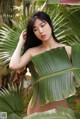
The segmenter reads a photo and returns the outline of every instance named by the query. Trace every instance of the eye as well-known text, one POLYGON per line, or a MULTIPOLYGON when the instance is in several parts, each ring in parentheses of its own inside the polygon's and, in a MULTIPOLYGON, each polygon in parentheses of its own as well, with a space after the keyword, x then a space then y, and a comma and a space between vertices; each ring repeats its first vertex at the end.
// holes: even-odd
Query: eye
POLYGON ((36 32, 37 30, 38 29, 34 28, 33 31, 36 32))
POLYGON ((45 23, 44 23, 40 26, 43 27, 45 26, 45 23))

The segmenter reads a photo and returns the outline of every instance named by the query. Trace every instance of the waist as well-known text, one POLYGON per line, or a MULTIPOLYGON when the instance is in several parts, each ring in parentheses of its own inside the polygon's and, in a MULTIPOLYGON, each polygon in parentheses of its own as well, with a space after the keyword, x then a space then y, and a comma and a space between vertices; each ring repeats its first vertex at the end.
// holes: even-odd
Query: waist
POLYGON ((39 99, 40 105, 44 105, 48 103, 49 102, 53 102, 66 99, 66 98, 70 97, 75 94, 76 90, 74 85, 72 77, 71 79, 69 79, 64 77, 59 80, 57 76, 56 77, 52 77, 45 80, 41 80, 40 82, 36 83, 36 86, 35 84, 33 88, 32 101, 33 99, 32 104, 33 108, 34 107, 36 100, 36 98, 39 94, 39 99))
POLYGON ((27 109, 27 115, 30 115, 37 112, 42 112, 53 109, 57 109, 59 107, 68 107, 68 105, 66 99, 52 102, 49 102, 42 106, 40 104, 39 97, 37 97, 34 107, 31 107, 31 103, 32 99, 30 102, 27 109))

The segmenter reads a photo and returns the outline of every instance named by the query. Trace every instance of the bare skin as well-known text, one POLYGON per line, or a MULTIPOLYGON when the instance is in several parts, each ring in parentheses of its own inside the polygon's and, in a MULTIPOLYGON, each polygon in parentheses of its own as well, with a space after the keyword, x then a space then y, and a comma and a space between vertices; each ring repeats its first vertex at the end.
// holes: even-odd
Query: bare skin
MULTIPOLYGON (((71 47, 69 46, 63 45, 65 44, 58 43, 53 39, 52 35, 51 28, 47 22, 39 20, 40 19, 36 19, 34 26, 34 27, 33 31, 37 38, 38 37, 42 42, 43 43, 39 46, 32 48, 28 49, 23 56, 19 55, 21 54, 21 49, 23 46, 25 42, 26 36, 26 32, 24 31, 21 33, 20 38, 20 39, 16 48, 12 56, 9 67, 13 70, 21 69, 22 68, 26 66, 29 62, 33 56, 37 55, 52 49, 55 48, 61 47, 65 47, 66 50, 69 57, 70 59, 71 55, 71 47)), ((35 105, 32 109, 31 104, 31 100, 30 102, 27 109, 27 115, 29 115, 36 112, 40 112, 55 108, 57 108, 59 106, 68 107, 67 103, 65 99, 60 101, 58 101, 51 103, 47 103, 46 105, 42 106, 40 106, 39 101, 39 95, 37 95, 35 105)))
POLYGON ((41 106, 39 102, 41 102, 39 100, 39 96, 37 94, 36 102, 34 107, 31 107, 31 99, 27 108, 27 115, 30 115, 37 112, 42 112, 52 109, 58 109, 58 107, 63 107, 68 108, 68 105, 66 99, 53 102, 50 102, 42 106, 41 106))

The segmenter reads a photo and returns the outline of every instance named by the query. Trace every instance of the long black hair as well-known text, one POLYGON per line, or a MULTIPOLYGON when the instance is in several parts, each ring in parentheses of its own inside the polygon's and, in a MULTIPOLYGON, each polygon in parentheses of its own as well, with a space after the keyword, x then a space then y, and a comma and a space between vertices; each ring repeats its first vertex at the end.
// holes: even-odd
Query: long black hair
POLYGON ((52 30, 52 35, 55 41, 58 42, 59 42, 56 38, 54 32, 52 22, 48 14, 42 11, 40 11, 36 12, 32 17, 30 17, 26 30, 27 28, 27 37, 26 41, 24 45, 24 52, 28 49, 34 47, 38 46, 38 45, 42 44, 42 41, 36 37, 33 31, 34 24, 36 19, 38 18, 38 19, 43 21, 43 20, 47 22, 50 26, 52 30))

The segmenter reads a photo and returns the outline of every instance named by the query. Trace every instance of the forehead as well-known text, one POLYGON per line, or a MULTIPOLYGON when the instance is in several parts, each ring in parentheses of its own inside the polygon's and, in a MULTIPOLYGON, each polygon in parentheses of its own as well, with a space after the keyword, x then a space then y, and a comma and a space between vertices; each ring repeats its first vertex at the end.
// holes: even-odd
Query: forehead
POLYGON ((33 27, 36 27, 44 23, 46 23, 46 21, 45 20, 41 20, 37 18, 34 23, 33 27))

